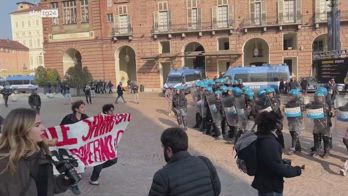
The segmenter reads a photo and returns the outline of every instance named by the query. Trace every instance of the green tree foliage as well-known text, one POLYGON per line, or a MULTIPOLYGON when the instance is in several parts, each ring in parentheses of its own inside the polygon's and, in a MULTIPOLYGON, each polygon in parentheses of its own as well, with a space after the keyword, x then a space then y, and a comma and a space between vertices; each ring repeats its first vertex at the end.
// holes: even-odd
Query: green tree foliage
POLYGON ((35 71, 35 83, 40 86, 44 86, 48 83, 46 83, 47 79, 47 71, 45 67, 41 66, 39 66, 35 71))
POLYGON ((40 86, 46 86, 49 84, 53 85, 57 85, 60 78, 58 71, 55 69, 48 69, 42 66, 39 66, 35 71, 35 83, 39 85, 40 86))
POLYGON ((80 90, 93 80, 92 74, 89 71, 87 67, 81 67, 83 66, 79 63, 74 66, 69 68, 66 73, 65 78, 65 79, 67 83, 70 87, 76 88, 78 97, 80 94, 80 90))

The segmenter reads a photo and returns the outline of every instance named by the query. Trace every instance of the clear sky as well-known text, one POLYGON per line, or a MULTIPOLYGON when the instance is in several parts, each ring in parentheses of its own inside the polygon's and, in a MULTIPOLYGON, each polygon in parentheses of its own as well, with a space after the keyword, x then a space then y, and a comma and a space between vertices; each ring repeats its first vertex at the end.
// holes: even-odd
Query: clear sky
POLYGON ((40 1, 38 0, 0 0, 0 39, 12 39, 11 28, 11 21, 9 13, 10 13, 16 10, 16 3, 19 2, 25 1, 33 3, 37 3, 40 1))

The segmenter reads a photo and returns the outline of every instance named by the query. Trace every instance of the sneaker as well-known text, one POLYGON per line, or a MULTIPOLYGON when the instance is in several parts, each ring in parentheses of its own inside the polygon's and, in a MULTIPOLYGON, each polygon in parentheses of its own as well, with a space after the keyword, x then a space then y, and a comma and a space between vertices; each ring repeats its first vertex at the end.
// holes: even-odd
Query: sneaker
POLYGON ((346 170, 342 169, 340 169, 340 173, 342 176, 346 176, 346 170))
POLYGON ((70 189, 75 195, 80 195, 81 193, 81 192, 77 184, 73 185, 70 187, 70 189))
POLYGON ((89 183, 92 185, 99 185, 99 181, 98 180, 94 181, 90 180, 89 183))

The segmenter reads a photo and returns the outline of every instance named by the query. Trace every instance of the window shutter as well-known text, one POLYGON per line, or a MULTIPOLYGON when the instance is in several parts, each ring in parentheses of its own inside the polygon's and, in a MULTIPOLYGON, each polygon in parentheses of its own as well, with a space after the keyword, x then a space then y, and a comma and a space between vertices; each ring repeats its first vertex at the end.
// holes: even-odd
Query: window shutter
POLYGON ((154 24, 153 22, 154 30, 155 32, 158 28, 158 12, 154 12, 153 15, 154 24))
POLYGON ((283 18, 284 16, 283 17, 284 12, 283 14, 284 10, 284 0, 278 0, 278 23, 281 24, 283 23, 283 18))
POLYGON ((218 0, 218 5, 222 5, 222 1, 224 0, 218 0))
POLYGON ((168 3, 167 2, 163 2, 163 10, 166 11, 168 10, 168 3))
POLYGON ((302 15, 302 0, 296 0, 296 23, 301 23, 302 15))
POLYGON ((255 23, 255 7, 254 0, 250 0, 251 4, 250 2, 250 21, 253 23, 255 23))
POLYGON ((186 0, 187 2, 187 7, 190 8, 192 7, 192 3, 191 0, 186 0))
POLYGON ((114 28, 116 33, 119 33, 119 17, 117 13, 116 14, 114 17, 114 28))
POLYGON ((320 1, 322 0, 315 0, 315 22, 319 22, 320 20, 320 9, 321 11, 320 6, 320 1))
POLYGON ((167 11, 168 17, 168 24, 167 22, 168 26, 168 31, 171 27, 172 23, 171 16, 171 12, 169 11, 167 11))
POLYGON ((123 13, 128 15, 128 7, 127 6, 123 6, 123 13))
POLYGON ((217 7, 213 7, 212 9, 211 7, 212 19, 211 17, 212 21, 212 27, 215 28, 216 28, 216 22, 217 20, 216 15, 217 11, 217 7))
POLYGON ((234 17, 233 13, 234 9, 233 11, 233 6, 228 5, 228 25, 229 27, 233 27, 234 23, 234 18, 233 15, 234 17))
POLYGON ((267 9, 266 4, 266 0, 262 0, 261 3, 261 14, 262 12, 261 18, 262 16, 261 20, 262 22, 260 23, 265 24, 266 24, 267 20, 266 22, 266 15, 267 9))
POLYGON ((122 15, 123 13, 123 11, 122 6, 118 6, 118 15, 122 15))
POLYGON ((193 27, 192 26, 192 9, 187 9, 187 23, 189 28, 193 27))
POLYGON ((201 28, 202 14, 201 8, 197 8, 197 28, 201 29, 199 28, 201 28))

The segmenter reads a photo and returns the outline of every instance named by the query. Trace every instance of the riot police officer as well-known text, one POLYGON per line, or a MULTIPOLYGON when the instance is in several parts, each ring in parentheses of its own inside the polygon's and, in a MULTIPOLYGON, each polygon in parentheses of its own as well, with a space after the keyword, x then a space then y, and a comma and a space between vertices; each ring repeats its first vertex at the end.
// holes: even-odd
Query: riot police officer
POLYGON ((330 141, 331 133, 330 129, 331 125, 332 125, 331 120, 332 115, 330 110, 329 107, 325 101, 325 97, 324 93, 319 90, 315 93, 314 97, 314 101, 309 104, 306 106, 307 110, 307 117, 313 120, 314 125, 313 134, 314 146, 311 150, 311 155, 318 155, 319 153, 319 147, 321 142, 320 139, 320 135, 324 136, 323 137, 324 145, 324 153, 320 155, 325 158, 329 157, 330 145, 330 141))
POLYGON ((289 91, 290 97, 289 101, 285 104, 285 116, 287 117, 289 130, 292 140, 291 147, 289 153, 289 154, 293 154, 295 152, 301 152, 301 145, 299 137, 304 128, 303 125, 303 112, 304 108, 303 107, 303 103, 301 99, 301 93, 299 89, 293 89, 289 91))
POLYGON ((184 127, 184 130, 187 130, 187 118, 186 120, 187 112, 187 100, 183 92, 183 87, 179 86, 180 87, 176 87, 176 92, 173 98, 172 102, 173 110, 177 118, 177 121, 179 125, 184 127))
POLYGON ((244 95, 242 90, 238 87, 234 87, 232 91, 234 96, 234 104, 236 111, 237 122, 236 127, 237 133, 235 139, 235 143, 244 132, 246 128, 247 121, 246 104, 244 95))

